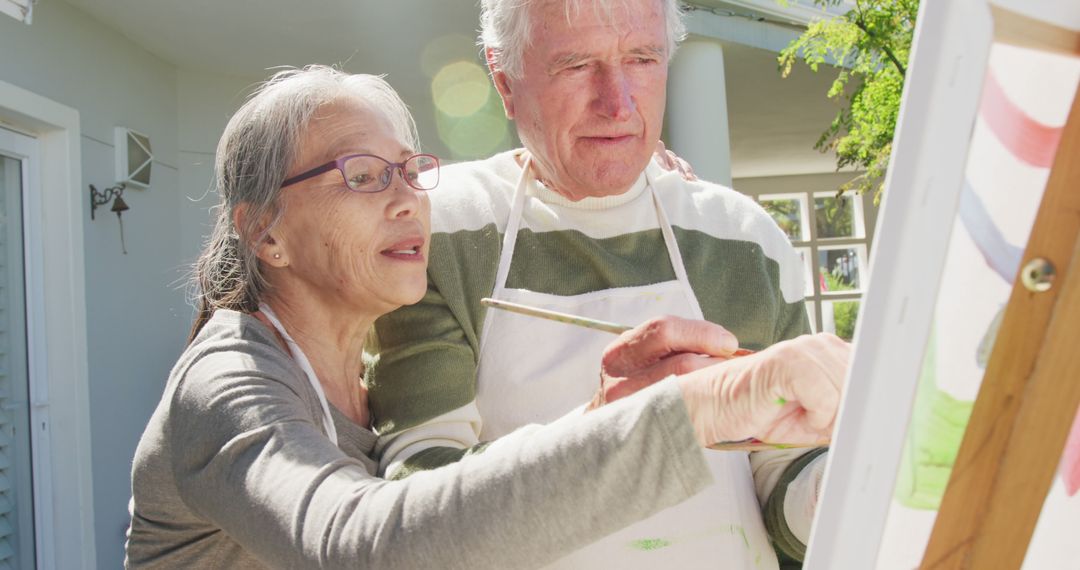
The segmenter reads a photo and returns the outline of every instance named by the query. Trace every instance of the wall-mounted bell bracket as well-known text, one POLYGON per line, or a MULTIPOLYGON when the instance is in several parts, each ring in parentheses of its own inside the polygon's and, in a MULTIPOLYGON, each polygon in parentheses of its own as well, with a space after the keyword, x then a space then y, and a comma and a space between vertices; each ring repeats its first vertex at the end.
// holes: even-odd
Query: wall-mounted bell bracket
POLYGON ((116 212, 120 226, 120 235, 123 254, 127 254, 124 238, 121 214, 130 209, 122 197, 123 192, 126 186, 122 183, 115 186, 107 188, 102 191, 98 191, 94 185, 90 184, 91 219, 94 220, 97 207, 105 205, 111 200, 112 204, 110 211, 116 212))

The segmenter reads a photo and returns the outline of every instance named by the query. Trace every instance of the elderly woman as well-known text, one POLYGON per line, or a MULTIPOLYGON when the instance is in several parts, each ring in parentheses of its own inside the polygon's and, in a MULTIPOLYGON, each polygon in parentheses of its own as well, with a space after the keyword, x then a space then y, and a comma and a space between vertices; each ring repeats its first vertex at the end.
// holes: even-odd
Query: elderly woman
MULTIPOLYGON (((205 568, 322 567, 411 568, 520 568, 536 566, 691 496, 711 481, 698 445, 752 436, 813 441, 829 431, 837 404, 839 374, 822 375, 794 384, 787 374, 750 374, 755 357, 736 359, 655 383, 632 397, 543 426, 527 426, 457 464, 394 482, 376 479, 361 360, 365 336, 375 318, 425 295, 429 205, 424 192, 437 186, 438 159, 419 153, 412 117, 394 91, 379 78, 316 67, 274 75, 233 117, 220 140, 216 160, 217 186, 223 200, 218 224, 196 268, 200 311, 187 349, 180 358, 135 453, 127 567, 205 568), (779 396, 792 404, 776 406, 779 396)), ((720 327, 663 318, 624 335, 610 350, 627 376, 652 366, 671 350, 730 355, 734 342, 720 327)), ((793 350, 792 365, 844 370, 835 346, 793 350)))

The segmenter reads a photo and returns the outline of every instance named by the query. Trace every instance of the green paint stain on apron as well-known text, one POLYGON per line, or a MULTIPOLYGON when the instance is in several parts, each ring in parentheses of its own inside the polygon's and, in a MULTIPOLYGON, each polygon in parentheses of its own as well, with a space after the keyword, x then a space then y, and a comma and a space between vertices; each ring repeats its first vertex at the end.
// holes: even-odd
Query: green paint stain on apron
POLYGON ((730 525, 729 530, 730 534, 738 534, 743 538, 744 544, 746 548, 750 548, 749 542, 744 529, 743 525, 730 525))
POLYGON ((661 549, 671 545, 671 541, 659 538, 653 538, 651 539, 643 539, 632 541, 631 546, 636 549, 644 551, 652 551, 661 549))

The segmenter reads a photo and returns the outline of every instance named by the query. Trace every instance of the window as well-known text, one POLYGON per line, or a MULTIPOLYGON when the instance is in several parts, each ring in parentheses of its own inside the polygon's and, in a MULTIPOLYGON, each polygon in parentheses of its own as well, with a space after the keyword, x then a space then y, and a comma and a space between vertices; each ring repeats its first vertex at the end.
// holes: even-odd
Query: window
POLYGON ((31 22, 32 6, 32 0, 0 0, 0 14, 4 14, 12 17, 20 21, 28 24, 31 22))
POLYGON ((853 336, 859 305, 865 288, 868 244, 862 196, 850 192, 838 197, 834 191, 820 192, 807 191, 794 193, 762 194, 757 197, 758 201, 774 219, 802 257, 807 311, 814 332, 831 332, 849 341, 853 336))
MULTIPOLYGON (((18 540, 33 536, 35 550, 22 549, 20 558, 32 552, 38 568, 93 568, 95 563, 95 507, 92 494, 85 295, 82 222, 85 194, 71 191, 80 187, 83 173, 80 159, 81 133, 78 111, 0 80, 0 119, 31 135, 20 142, 7 138, 14 133, 0 127, 0 147, 8 157, 17 157, 24 166, 20 181, 23 188, 22 220, 26 342, 30 374, 30 454, 33 508, 16 511, 33 514, 34 525, 29 529, 20 524, 18 540)), ((11 566, 31 570, 36 566, 19 560, 11 566)))
POLYGON ((33 150, 33 140, 0 128, 0 568, 35 568, 35 527, 32 460, 31 397, 26 329, 25 298, 23 208, 22 199, 26 186, 27 158, 7 154, 6 148, 33 150))

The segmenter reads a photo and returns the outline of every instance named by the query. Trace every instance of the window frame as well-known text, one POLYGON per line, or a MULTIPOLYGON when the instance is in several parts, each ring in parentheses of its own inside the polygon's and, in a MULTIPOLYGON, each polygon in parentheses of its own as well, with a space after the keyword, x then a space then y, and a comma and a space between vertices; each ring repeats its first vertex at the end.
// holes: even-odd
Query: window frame
POLYGON ((766 201, 799 200, 801 234, 808 239, 788 240, 797 251, 809 253, 803 256, 802 274, 807 281, 803 295, 812 332, 821 332, 821 326, 825 321, 823 311, 827 303, 847 301, 862 301, 869 272, 868 266, 871 243, 871 233, 867 227, 866 205, 861 194, 854 192, 844 192, 843 197, 851 201, 852 215, 852 237, 818 237, 815 199, 837 197, 837 190, 808 189, 795 192, 765 192, 751 196, 762 207, 766 201), (856 254, 860 287, 852 291, 822 291, 820 268, 818 261, 821 251, 852 249, 856 254))
POLYGON ((48 405, 48 419, 40 426, 49 439, 47 451, 35 446, 34 453, 47 467, 48 472, 34 490, 38 530, 37 569, 96 567, 96 550, 90 426, 89 376, 87 342, 83 217, 87 206, 82 185, 81 126, 79 111, 0 79, 0 122, 7 128, 36 138, 41 159, 29 169, 33 189, 24 201, 24 231, 26 235, 27 327, 31 374, 41 380, 34 385, 35 406, 43 402, 48 405))

